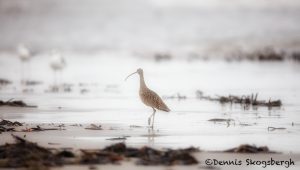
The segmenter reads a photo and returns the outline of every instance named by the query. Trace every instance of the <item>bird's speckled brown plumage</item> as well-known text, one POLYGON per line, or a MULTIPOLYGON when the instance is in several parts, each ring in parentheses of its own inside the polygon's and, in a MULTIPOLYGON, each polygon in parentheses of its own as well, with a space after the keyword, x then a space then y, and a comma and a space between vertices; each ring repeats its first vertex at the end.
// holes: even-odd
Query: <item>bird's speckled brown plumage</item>
POLYGON ((140 88, 139 94, 141 99, 144 104, 150 107, 152 107, 156 109, 164 111, 169 112, 170 110, 158 95, 153 91, 147 88, 146 90, 141 90, 140 88))
POLYGON ((167 112, 171 111, 170 110, 168 107, 159 96, 158 94, 148 88, 145 83, 144 78, 143 70, 139 68, 137 71, 129 75, 126 79, 130 76, 136 73, 139 74, 140 80, 140 84, 139 95, 143 103, 148 106, 153 108, 153 112, 151 116, 149 118, 148 120, 148 124, 150 125, 151 119, 152 116, 153 119, 152 124, 152 128, 153 126, 155 113, 156 111, 155 109, 161 110, 167 112))

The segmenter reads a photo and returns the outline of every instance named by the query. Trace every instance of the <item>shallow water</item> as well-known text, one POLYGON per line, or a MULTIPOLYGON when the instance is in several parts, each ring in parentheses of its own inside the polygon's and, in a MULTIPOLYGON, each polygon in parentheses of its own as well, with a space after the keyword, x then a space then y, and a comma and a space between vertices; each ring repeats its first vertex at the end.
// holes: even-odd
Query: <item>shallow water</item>
MULTIPOLYGON (((244 143, 269 146, 273 150, 288 152, 300 152, 300 82, 299 78, 300 72, 299 63, 281 62, 231 62, 211 61, 207 62, 201 61, 190 62, 182 60, 174 60, 158 63, 151 60, 126 57, 105 57, 109 54, 100 54, 96 56, 74 56, 66 58, 68 64, 61 77, 61 82, 73 84, 71 92, 55 93, 45 92, 53 82, 53 74, 48 65, 49 59, 44 56, 34 57, 30 63, 30 69, 25 71, 28 78, 44 82, 43 84, 34 86, 22 86, 19 82, 21 72, 17 58, 3 55, 0 58, 0 77, 9 79, 13 81, 12 85, 1 87, 1 100, 16 99, 23 99, 27 104, 37 105, 37 108, 16 108, 0 107, 0 117, 6 119, 29 123, 59 123, 72 124, 76 123, 87 124, 93 123, 100 124, 117 129, 116 131, 101 131, 76 134, 76 138, 69 139, 80 142, 106 144, 113 142, 105 139, 112 137, 131 136, 125 141, 130 145, 151 145, 157 147, 178 147, 197 146, 205 150, 218 150, 227 149, 244 143), (168 113, 158 111, 155 118, 155 130, 150 132, 146 129, 148 115, 153 111, 141 103, 138 96, 138 77, 134 76, 125 82, 124 78, 138 67, 144 68, 146 82, 148 86, 162 96, 173 95, 177 93, 188 96, 186 100, 164 99, 172 111, 168 113), (196 90, 202 90, 207 96, 235 94, 239 95, 255 93, 259 93, 258 99, 263 100, 274 99, 282 99, 283 107, 270 109, 262 107, 246 109, 237 103, 232 105, 196 99, 196 90), (207 120, 214 118, 228 118, 235 120, 229 124, 225 123, 214 123, 207 120), (285 130, 268 131, 268 127, 285 127, 285 130), (33 89, 34 92, 22 93, 22 89, 33 89), (80 89, 89 89, 87 93, 81 94, 80 89), (130 125, 143 126, 135 128, 130 127, 130 125), (79 83, 85 84, 80 86, 79 83)), ((68 132, 51 132, 52 135, 61 135, 68 132)))

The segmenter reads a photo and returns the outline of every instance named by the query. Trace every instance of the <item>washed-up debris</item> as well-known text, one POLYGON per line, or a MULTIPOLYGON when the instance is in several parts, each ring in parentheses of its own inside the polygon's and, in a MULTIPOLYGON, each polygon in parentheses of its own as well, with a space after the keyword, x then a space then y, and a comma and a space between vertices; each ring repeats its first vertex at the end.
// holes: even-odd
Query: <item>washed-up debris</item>
POLYGON ((18 126, 22 126, 23 124, 21 123, 16 121, 14 122, 8 120, 2 119, 0 123, 0 133, 5 132, 9 132, 16 131, 14 127, 18 126))
POLYGON ((82 124, 73 124, 69 125, 72 126, 78 127, 78 126, 82 127, 82 124))
POLYGON ((12 82, 6 79, 0 78, 0 86, 5 86, 11 84, 12 82))
POLYGON ((125 147, 127 146, 123 143, 117 143, 119 144, 112 145, 107 147, 102 150, 112 152, 125 156, 126 157, 132 157, 139 158, 136 164, 143 165, 186 165, 197 164, 198 162, 190 153, 194 152, 199 151, 197 148, 193 148, 193 147, 185 149, 180 149, 176 150, 168 149, 164 151, 160 150, 158 150, 148 147, 143 147, 139 149, 135 148, 125 147))
POLYGON ((125 140, 129 137, 131 136, 121 136, 123 137, 119 137, 109 138, 105 140, 112 140, 110 141, 119 140, 125 140))
POLYGON ((235 121, 233 119, 229 119, 217 118, 212 118, 214 119, 210 119, 207 121, 218 122, 226 122, 235 121))
POLYGON ((66 83, 58 85, 54 85, 48 86, 50 87, 46 90, 45 91, 45 92, 50 93, 58 93, 63 92, 67 93, 72 92, 72 90, 73 84, 69 84, 66 83))
POLYGON ((40 81, 30 80, 26 80, 21 82, 23 83, 22 84, 29 86, 33 86, 42 84, 42 82, 40 81))
POLYGON ((20 107, 38 107, 36 106, 28 105, 21 100, 15 100, 11 99, 7 101, 4 101, 0 100, 0 106, 5 106, 20 107))
POLYGON ((236 95, 222 96, 215 97, 207 96, 203 95, 203 92, 198 90, 197 92, 196 90, 196 95, 198 99, 205 100, 214 101, 218 101, 223 104, 228 103, 235 103, 247 105, 258 106, 277 107, 283 106, 281 100, 276 100, 272 101, 270 98, 268 101, 262 100, 257 100, 258 94, 259 93, 249 95, 235 96, 236 95))
POLYGON ((100 124, 99 126, 98 126, 94 124, 89 125, 91 126, 85 128, 85 129, 90 130, 103 130, 100 124))
POLYGON ((113 152, 107 152, 100 150, 81 150, 82 154, 81 158, 80 159, 80 163, 83 164, 106 164, 110 163, 115 164, 124 159, 123 158, 121 155, 120 155, 113 152))
POLYGON ((268 131, 282 130, 286 130, 286 128, 284 127, 268 127, 268 131))
POLYGON ((13 122, 8 120, 2 119, 0 123, 0 125, 4 126, 2 125, 9 126, 22 126, 23 124, 17 121, 13 122))
POLYGON ((261 61, 280 61, 284 60, 284 54, 275 52, 276 51, 266 51, 264 52, 260 52, 255 55, 257 55, 257 59, 261 61))
POLYGON ((227 152, 242 153, 274 153, 272 150, 271 152, 267 146, 265 146, 257 147, 253 145, 243 144, 238 147, 226 150, 223 152, 227 152))
POLYGON ((0 167, 9 168, 19 168, 24 167, 32 169, 49 169, 46 167, 62 165, 63 164, 62 159, 54 154, 49 150, 45 148, 41 147, 34 143, 30 142, 27 141, 17 136, 12 135, 15 139, 16 140, 16 144, 7 144, 0 146, 0 167))
POLYGON ((231 122, 233 122, 235 125, 235 121, 232 119, 217 118, 215 118, 207 120, 215 123, 220 122, 224 122, 228 125, 226 126, 229 127, 231 122))
POLYGON ((84 88, 85 89, 81 89, 80 92, 80 94, 85 94, 89 92, 89 90, 84 88))
POLYGON ((244 123, 240 122, 239 125, 242 126, 252 126, 256 124, 255 122, 254 124, 244 123))
POLYGON ((185 95, 181 95, 180 93, 176 93, 178 94, 167 96, 163 96, 164 99, 174 99, 183 100, 187 98, 185 95))
POLYGON ((34 132, 41 131, 56 130, 64 130, 66 129, 58 128, 42 128, 38 125, 35 127, 31 128, 27 128, 21 131, 26 132, 34 132))
POLYGON ((171 54, 167 53, 156 53, 154 56, 155 61, 159 62, 169 60, 173 59, 172 58, 171 54))
POLYGON ((197 90, 196 93, 196 97, 201 100, 217 101, 219 101, 219 99, 218 98, 214 98, 210 96, 205 96, 203 92, 199 90, 197 90))
MULTIPOLYGON (((198 149, 194 148, 181 149, 177 150, 171 150, 171 149, 163 151, 147 147, 143 147, 139 149, 137 148, 132 148, 128 147, 123 143, 118 143, 113 145, 112 145, 105 148, 103 150, 93 151, 93 156, 90 155, 91 152, 84 152, 85 154, 88 153, 89 157, 93 157, 92 162, 97 161, 95 162, 99 162, 99 160, 94 158, 98 156, 103 157, 101 156, 106 155, 109 159, 110 162, 111 160, 114 164, 114 160, 121 160, 124 158, 120 157, 117 157, 117 155, 120 156, 138 158, 137 164, 142 165, 179 165, 177 164, 183 165, 187 165, 196 164, 199 162, 189 153, 198 151, 198 149)), ((103 160, 107 161, 106 159, 103 160)))
POLYGON ((74 158, 75 156, 75 154, 73 152, 65 150, 59 152, 55 155, 59 157, 70 158, 74 158))
POLYGON ((142 147, 144 148, 140 149, 140 156, 141 158, 142 159, 138 160, 137 164, 144 165, 187 165, 198 164, 198 162, 190 153, 195 151, 193 150, 191 151, 190 149, 176 150, 168 149, 170 150, 162 151, 156 150, 152 148, 146 147, 142 147))
POLYGON ((300 61, 300 52, 295 52, 291 54, 292 59, 296 61, 300 61))
POLYGON ((60 124, 56 127, 60 127, 58 128, 63 129, 65 126, 65 124, 60 124))
POLYGON ((15 138, 16 142, 15 144, 7 144, 0 146, 0 168, 24 168, 22 167, 33 169, 48 169, 48 167, 59 166, 69 164, 67 165, 90 164, 99 164, 118 163, 126 158, 131 158, 133 157, 138 159, 137 164, 142 165, 187 165, 196 164, 199 162, 190 154, 193 152, 200 151, 196 148, 190 147, 192 148, 174 150, 170 149, 164 150, 158 150, 148 147, 136 148, 132 148, 128 147, 123 143, 118 143, 107 147, 103 149, 95 150, 81 150, 81 154, 75 154, 73 151, 64 149, 50 149, 39 146, 35 143, 30 142, 24 139, 14 135, 11 135, 15 138))
POLYGON ((272 47, 266 47, 266 48, 249 53, 248 53, 244 55, 246 59, 251 60, 268 61, 283 61, 286 57, 286 53, 282 51, 279 51, 275 49, 272 47))
POLYGON ((131 125, 128 127, 133 128, 142 128, 142 126, 135 125, 131 125))
POLYGON ((3 126, 0 125, 0 134, 3 132, 8 132, 15 131, 15 128, 11 127, 7 127, 3 126))
POLYGON ((34 89, 32 88, 26 88, 22 90, 22 93, 33 93, 34 91, 34 89))

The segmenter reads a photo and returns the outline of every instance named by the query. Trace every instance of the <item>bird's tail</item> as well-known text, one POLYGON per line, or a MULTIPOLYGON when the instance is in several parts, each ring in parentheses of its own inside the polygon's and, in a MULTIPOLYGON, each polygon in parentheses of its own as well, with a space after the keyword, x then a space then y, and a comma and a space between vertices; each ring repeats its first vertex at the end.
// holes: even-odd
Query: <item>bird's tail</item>
POLYGON ((167 107, 165 108, 160 109, 164 111, 166 112, 170 112, 171 110, 167 107))

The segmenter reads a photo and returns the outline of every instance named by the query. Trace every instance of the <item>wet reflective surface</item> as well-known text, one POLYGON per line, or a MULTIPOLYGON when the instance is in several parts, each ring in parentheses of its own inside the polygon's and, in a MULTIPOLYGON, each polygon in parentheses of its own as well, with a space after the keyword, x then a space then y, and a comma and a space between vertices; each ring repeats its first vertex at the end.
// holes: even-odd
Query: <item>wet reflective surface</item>
POLYGON ((151 145, 157 147, 178 147, 197 146, 205 150, 222 150, 245 143, 259 145, 267 145, 270 149, 285 152, 299 152, 300 113, 300 68, 298 63, 282 62, 231 62, 211 61, 207 62, 199 61, 193 62, 173 60, 157 63, 151 60, 125 57, 113 57, 107 58, 105 54, 94 56, 71 56, 66 59, 68 64, 61 77, 61 82, 70 84, 71 92, 50 92, 49 87, 53 82, 53 74, 49 66, 49 60, 46 56, 36 57, 30 64, 29 79, 37 80, 44 83, 33 86, 25 86, 19 84, 20 72, 20 67, 11 66, 19 61, 17 57, 0 56, 1 70, 0 77, 10 79, 14 83, 0 88, 1 100, 22 99, 28 104, 37 105, 37 108, 22 108, 0 107, 0 118, 35 124, 47 123, 66 124, 67 130, 63 131, 40 132, 33 135, 27 134, 32 140, 45 137, 46 142, 69 141, 74 146, 86 147, 106 145, 115 141, 106 140, 113 137, 129 136, 125 142, 130 145, 151 145), (148 117, 153 110, 141 104, 138 94, 139 83, 138 76, 133 76, 125 82, 124 78, 139 67, 144 68, 146 84, 161 96, 170 96, 179 93, 188 97, 182 100, 174 99, 163 99, 172 111, 168 113, 158 111, 155 118, 155 130, 149 130, 146 126, 148 117), (245 108, 239 104, 221 104, 217 102, 196 99, 196 90, 201 90, 207 95, 249 95, 253 93, 259 93, 258 100, 280 99, 283 103, 282 108, 269 108, 265 107, 245 108), (83 128, 92 123, 101 124, 104 130, 100 131, 90 131, 83 128), (234 119, 230 123, 224 122, 212 122, 207 120, 214 118, 234 119), (82 124, 84 127, 73 127, 72 124, 82 124), (268 130, 268 127, 284 128, 275 130, 268 130))

